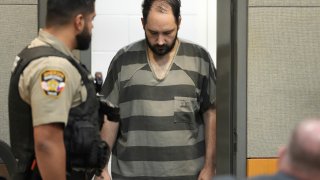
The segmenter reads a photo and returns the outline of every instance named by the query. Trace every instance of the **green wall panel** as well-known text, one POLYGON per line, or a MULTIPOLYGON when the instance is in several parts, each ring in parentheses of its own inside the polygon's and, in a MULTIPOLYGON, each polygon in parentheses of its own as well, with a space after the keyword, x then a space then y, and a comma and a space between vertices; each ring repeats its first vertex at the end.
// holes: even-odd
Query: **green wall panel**
POLYGON ((297 122, 306 117, 315 116, 320 116, 320 70, 320 65, 319 61, 320 53, 320 7, 293 7, 289 8, 285 7, 261 7, 259 8, 249 8, 248 33, 248 122, 248 152, 247 150, 248 157, 273 157, 277 156, 277 151, 279 147, 287 142, 292 129, 297 122))
POLYGON ((24 4, 37 4, 38 2, 38 0, 0 0, 0 6, 1 4, 5 5, 10 4, 10 5, 14 5, 14 4, 16 5, 21 4, 19 5, 24 4))
POLYGON ((0 39, 0 61, 1 65, 0 72, 0 126, 0 138, 8 143, 9 141, 8 114, 8 110, 7 106, 8 102, 8 88, 9 84, 10 72, 14 59, 17 53, 29 43, 37 34, 37 5, 0 5, 1 18, 0 19, 1 28, 0 39))
POLYGON ((249 6, 287 6, 285 7, 292 6, 320 6, 320 0, 249 0, 249 6))

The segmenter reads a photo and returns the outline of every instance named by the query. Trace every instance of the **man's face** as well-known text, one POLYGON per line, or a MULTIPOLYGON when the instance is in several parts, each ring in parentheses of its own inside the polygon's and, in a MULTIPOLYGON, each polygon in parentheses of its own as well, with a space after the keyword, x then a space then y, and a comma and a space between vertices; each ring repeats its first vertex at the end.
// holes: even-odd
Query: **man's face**
POLYGON ((147 44, 148 46, 152 51, 152 52, 158 56, 162 56, 168 54, 174 47, 177 37, 177 33, 176 32, 175 38, 171 41, 167 43, 161 44, 163 45, 159 44, 155 43, 156 44, 152 44, 150 40, 152 39, 150 38, 148 38, 147 33, 145 33, 146 39, 147 44))
POLYGON ((147 19, 145 20, 146 22, 144 26, 146 39, 148 47, 151 49, 154 54, 158 56, 162 56, 168 54, 174 47, 175 43, 177 39, 178 30, 178 26, 176 22, 173 14, 171 10, 171 9, 163 13, 151 8, 150 12, 147 19))
POLYGON ((90 47, 92 36, 93 22, 95 15, 95 13, 90 13, 85 19, 85 26, 83 30, 80 34, 76 35, 76 39, 77 45, 76 49, 81 50, 86 50, 90 47))

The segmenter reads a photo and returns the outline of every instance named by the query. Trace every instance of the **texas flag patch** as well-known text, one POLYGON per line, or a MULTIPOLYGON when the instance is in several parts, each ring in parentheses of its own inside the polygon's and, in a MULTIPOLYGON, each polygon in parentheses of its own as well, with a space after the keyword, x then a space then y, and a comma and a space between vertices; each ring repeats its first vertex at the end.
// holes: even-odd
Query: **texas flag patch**
POLYGON ((41 75, 41 87, 47 96, 59 96, 60 93, 64 90, 65 84, 65 76, 63 72, 55 70, 46 70, 48 71, 44 71, 41 75))

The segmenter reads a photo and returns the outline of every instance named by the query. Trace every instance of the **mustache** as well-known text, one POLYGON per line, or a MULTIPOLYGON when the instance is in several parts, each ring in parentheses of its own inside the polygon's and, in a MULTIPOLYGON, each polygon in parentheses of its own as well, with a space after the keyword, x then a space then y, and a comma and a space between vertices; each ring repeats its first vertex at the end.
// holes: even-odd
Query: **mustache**
POLYGON ((164 48, 169 46, 165 44, 163 45, 155 45, 155 47, 160 48, 164 48))

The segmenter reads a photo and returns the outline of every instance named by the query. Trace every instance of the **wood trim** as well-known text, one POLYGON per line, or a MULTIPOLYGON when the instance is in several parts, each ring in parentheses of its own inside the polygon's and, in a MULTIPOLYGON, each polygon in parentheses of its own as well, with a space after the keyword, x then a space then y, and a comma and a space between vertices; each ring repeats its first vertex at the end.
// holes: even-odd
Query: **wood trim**
POLYGON ((278 160, 278 158, 249 158, 251 159, 247 159, 247 176, 249 177, 266 174, 272 174, 276 173, 278 169, 278 164, 277 166, 278 160))

